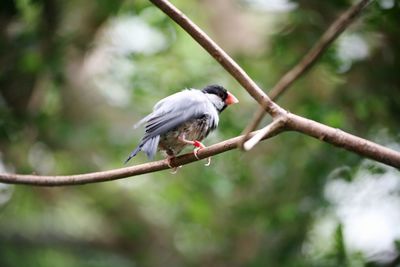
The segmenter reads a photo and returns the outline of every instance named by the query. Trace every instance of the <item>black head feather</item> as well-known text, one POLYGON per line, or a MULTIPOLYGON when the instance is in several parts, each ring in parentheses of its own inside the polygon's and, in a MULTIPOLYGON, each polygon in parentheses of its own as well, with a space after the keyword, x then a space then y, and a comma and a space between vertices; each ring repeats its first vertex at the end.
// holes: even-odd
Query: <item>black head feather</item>
POLYGON ((202 89, 202 91, 203 93, 208 94, 212 94, 216 95, 220 98, 223 105, 221 106, 216 107, 219 113, 221 113, 227 106, 225 102, 228 96, 227 90, 223 87, 219 85, 209 85, 202 89))
POLYGON ((227 90, 223 87, 219 85, 209 85, 202 89, 202 91, 203 93, 214 94, 218 96, 224 101, 227 99, 228 95, 227 90))

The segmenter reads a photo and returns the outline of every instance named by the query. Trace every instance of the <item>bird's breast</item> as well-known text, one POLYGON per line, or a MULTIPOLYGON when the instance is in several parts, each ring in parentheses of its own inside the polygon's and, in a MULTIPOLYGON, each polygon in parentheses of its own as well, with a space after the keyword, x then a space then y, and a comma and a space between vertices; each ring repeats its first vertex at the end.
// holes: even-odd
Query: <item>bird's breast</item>
POLYGON ((201 141, 209 134, 211 130, 215 129, 216 125, 211 119, 209 115, 203 115, 202 117, 190 120, 178 126, 174 129, 160 136, 159 149, 166 152, 169 156, 174 156, 180 153, 187 145, 187 144, 181 142, 178 137, 180 136, 184 136, 186 140, 195 141, 193 140, 201 141))

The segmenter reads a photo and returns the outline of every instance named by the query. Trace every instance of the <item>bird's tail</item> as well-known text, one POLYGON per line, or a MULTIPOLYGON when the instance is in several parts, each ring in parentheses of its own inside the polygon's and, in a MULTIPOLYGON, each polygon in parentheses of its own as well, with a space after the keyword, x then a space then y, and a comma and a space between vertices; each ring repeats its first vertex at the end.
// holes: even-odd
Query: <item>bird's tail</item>
POLYGON ((140 151, 141 151, 142 148, 144 144, 142 143, 140 144, 134 149, 126 160, 125 160, 124 164, 125 164, 132 158, 140 151))
POLYGON ((124 163, 125 164, 132 158, 137 155, 137 153, 143 150, 150 161, 151 160, 154 158, 154 157, 156 153, 160 137, 159 135, 152 138, 146 140, 142 140, 138 146, 134 149, 124 163))
POLYGON ((145 153, 147 156, 149 160, 153 160, 154 157, 157 151, 157 149, 159 142, 160 136, 158 135, 150 139, 146 142, 144 144, 142 149, 145 153))

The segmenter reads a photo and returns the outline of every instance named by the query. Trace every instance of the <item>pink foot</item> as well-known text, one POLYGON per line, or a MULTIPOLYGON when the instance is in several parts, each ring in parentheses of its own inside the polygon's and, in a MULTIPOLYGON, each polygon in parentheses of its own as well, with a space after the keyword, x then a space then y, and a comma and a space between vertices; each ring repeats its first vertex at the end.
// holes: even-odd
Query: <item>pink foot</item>
MULTIPOLYGON (((206 147, 206 146, 199 141, 196 140, 194 141, 187 140, 185 137, 185 134, 183 134, 177 138, 183 143, 193 145, 195 148, 193 152, 195 156, 199 161, 200 159, 197 154, 199 150, 206 147)), ((207 160, 207 164, 206 162, 205 166, 210 166, 211 162, 211 157, 208 157, 207 160)))
MULTIPOLYGON (((193 143, 193 145, 195 148, 193 152, 195 156, 199 161, 200 159, 197 154, 200 149, 206 148, 206 146, 200 142, 196 140, 193 143)), ((211 157, 208 157, 207 160, 207 164, 206 162, 205 166, 210 166, 211 162, 211 157)))

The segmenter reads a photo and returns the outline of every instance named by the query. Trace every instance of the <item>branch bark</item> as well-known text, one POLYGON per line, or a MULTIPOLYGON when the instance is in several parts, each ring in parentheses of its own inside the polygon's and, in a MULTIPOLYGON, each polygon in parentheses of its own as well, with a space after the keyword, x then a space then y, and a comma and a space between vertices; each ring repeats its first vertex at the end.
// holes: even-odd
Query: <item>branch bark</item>
MULTIPOLYGON (((32 185, 39 186, 57 186, 78 185, 110 181, 123 178, 169 169, 170 168, 165 160, 156 161, 124 168, 116 169, 107 171, 88 173, 84 174, 70 175, 47 176, 41 175, 28 175, 20 174, 0 173, 0 183, 32 185)), ((204 159, 233 149, 238 148, 238 143, 243 136, 238 136, 210 146, 203 149, 199 150, 197 155, 200 159, 204 159)), ((172 159, 171 166, 179 166, 188 164, 199 160, 192 153, 188 153, 172 159)), ((267 139, 279 133, 282 128, 272 131, 262 139, 267 139)), ((256 131, 250 135, 252 136, 259 131, 256 131)))
POLYGON ((302 133, 333 145, 347 150, 377 161, 400 169, 400 154, 399 152, 388 148, 370 141, 345 132, 337 128, 330 127, 312 120, 304 118, 295 114, 287 113, 286 128, 295 131, 302 133))
MULTIPOLYGON (((342 131, 302 117, 291 113, 287 113, 278 119, 281 123, 276 123, 274 127, 263 136, 262 140, 268 139, 286 130, 291 130, 298 131, 318 139, 359 154, 361 155, 400 169, 400 153, 377 144, 342 131)), ((11 184, 20 184, 40 186, 57 186, 78 185, 110 181, 143 174, 164 170, 169 168, 165 160, 161 160, 133 166, 106 171, 74 175, 55 176, 31 175, 0 173, 0 182, 11 184)), ((210 146, 198 151, 198 156, 201 160, 239 147, 239 143, 242 139, 244 135, 241 135, 210 146)), ((171 161, 172 166, 179 166, 188 164, 199 160, 192 153, 188 153, 177 157, 171 161)), ((250 137, 260 134, 262 130, 251 132, 250 137)))
MULTIPOLYGON (((275 101, 300 77, 311 67, 335 39, 352 23, 371 0, 361 0, 348 9, 334 21, 321 37, 301 60, 290 70, 284 75, 280 79, 271 90, 270 95, 271 100, 275 101)), ((248 138, 248 134, 257 128, 264 116, 266 111, 264 105, 261 105, 254 117, 246 127, 243 133, 245 136, 241 144, 241 147, 248 138)))
MULTIPOLYGON (((260 130, 255 134, 249 140, 245 142, 243 148, 247 151, 251 149, 258 143, 267 135, 271 132, 273 132, 277 129, 284 128, 282 127, 286 124, 287 116, 281 116, 279 117, 278 117, 265 127, 260 130)), ((242 142, 242 141, 245 137, 244 136, 240 143, 242 142)))

